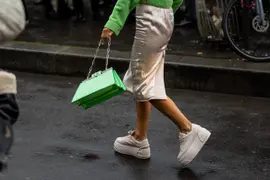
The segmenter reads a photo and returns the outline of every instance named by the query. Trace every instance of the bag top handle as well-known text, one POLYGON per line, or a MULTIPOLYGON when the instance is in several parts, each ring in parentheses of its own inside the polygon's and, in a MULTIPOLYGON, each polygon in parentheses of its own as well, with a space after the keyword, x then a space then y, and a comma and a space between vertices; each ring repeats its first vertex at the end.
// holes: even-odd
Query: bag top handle
MULTIPOLYGON (((92 70, 95 63, 95 61, 97 57, 100 47, 103 45, 103 41, 105 40, 101 39, 98 44, 98 46, 94 55, 93 62, 92 60, 92 65, 90 66, 89 71, 87 77, 87 79, 89 79, 91 75, 92 70)), ((108 66, 109 57, 111 42, 111 38, 109 38, 108 41, 108 45, 106 55, 106 59, 105 70, 107 70, 108 66)))

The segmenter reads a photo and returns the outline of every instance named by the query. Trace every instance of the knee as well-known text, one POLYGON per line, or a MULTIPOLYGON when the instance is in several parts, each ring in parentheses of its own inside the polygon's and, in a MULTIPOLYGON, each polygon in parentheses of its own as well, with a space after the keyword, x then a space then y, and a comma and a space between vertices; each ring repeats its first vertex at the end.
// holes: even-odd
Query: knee
POLYGON ((17 89, 16 76, 14 74, 6 72, 7 71, 0 71, 0 94, 15 94, 17 93, 17 89))

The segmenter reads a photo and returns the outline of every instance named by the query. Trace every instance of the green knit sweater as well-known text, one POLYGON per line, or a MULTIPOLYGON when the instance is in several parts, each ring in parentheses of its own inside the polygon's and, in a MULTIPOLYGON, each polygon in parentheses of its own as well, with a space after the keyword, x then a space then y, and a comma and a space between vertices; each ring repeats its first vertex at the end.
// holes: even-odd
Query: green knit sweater
POLYGON ((105 25, 105 27, 111 30, 116 34, 114 35, 119 35, 120 32, 123 27, 130 12, 139 4, 141 4, 141 1, 146 1, 148 2, 143 4, 146 4, 151 5, 156 7, 165 8, 172 8, 174 12, 174 14, 179 7, 180 7, 183 2, 183 0, 118 0, 109 19, 105 25))

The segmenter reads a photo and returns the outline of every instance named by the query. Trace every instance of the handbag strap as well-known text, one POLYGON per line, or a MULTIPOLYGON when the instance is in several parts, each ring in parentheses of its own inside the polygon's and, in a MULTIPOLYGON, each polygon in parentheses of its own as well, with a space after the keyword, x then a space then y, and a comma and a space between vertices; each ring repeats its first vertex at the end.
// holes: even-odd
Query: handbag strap
MULTIPOLYGON (((95 63, 95 61, 96 59, 100 48, 103 44, 103 39, 101 39, 98 44, 98 46, 94 55, 93 62, 92 60, 92 65, 90 66, 89 71, 87 77, 87 79, 89 79, 91 75, 92 70, 95 63)), ((111 38, 109 38, 108 41, 108 45, 106 55, 106 59, 105 70, 107 70, 108 66, 109 57, 110 51, 111 42, 111 38)))

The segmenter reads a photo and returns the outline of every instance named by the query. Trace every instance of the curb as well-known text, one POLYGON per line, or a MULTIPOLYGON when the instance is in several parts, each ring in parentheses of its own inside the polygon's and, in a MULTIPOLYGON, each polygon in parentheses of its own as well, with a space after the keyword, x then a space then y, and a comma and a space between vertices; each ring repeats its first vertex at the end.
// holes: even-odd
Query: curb
MULTIPOLYGON (((165 66, 165 80, 167 88, 173 88, 188 89, 204 91, 262 97, 270 97, 270 87, 268 84, 270 77, 270 63, 253 63, 236 60, 213 59, 207 58, 171 55, 167 55, 165 66)), ((52 74, 68 76, 86 76, 88 69, 91 65, 95 49, 70 46, 55 45, 35 43, 19 42, 10 42, 0 46, 0 67, 6 69, 28 72, 47 74, 52 74)), ((119 74, 122 78, 129 65, 129 57, 130 53, 117 51, 112 50, 110 54, 109 67, 113 67, 119 74)), ((105 60, 106 50, 101 49, 92 72, 105 69, 105 60)))

